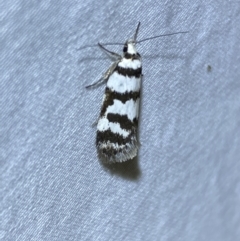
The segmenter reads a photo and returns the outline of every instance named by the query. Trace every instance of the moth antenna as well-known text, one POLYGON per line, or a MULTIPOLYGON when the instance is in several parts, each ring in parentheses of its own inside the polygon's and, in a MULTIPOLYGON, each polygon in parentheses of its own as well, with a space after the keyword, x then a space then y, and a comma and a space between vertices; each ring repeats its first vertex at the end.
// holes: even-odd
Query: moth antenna
POLYGON ((180 34, 184 34, 190 32, 188 31, 182 31, 178 32, 172 33, 167 34, 159 35, 147 38, 137 41, 136 42, 136 43, 140 43, 148 40, 152 40, 153 39, 162 37, 175 35, 180 34))
MULTIPOLYGON (((190 32, 188 31, 183 31, 172 33, 159 35, 147 38, 137 41, 136 41, 140 26, 140 22, 139 22, 136 29, 133 39, 134 42, 137 43, 142 43, 142 42, 158 38, 162 37, 175 35, 180 34, 185 34, 190 32)), ((81 50, 87 48, 95 47, 99 47, 99 45, 95 44, 93 45, 86 45, 77 49, 77 50, 81 50)), ((105 46, 116 45, 121 45, 122 47, 123 43, 120 43, 116 42, 114 43, 107 43, 101 44, 105 46)))
MULTIPOLYGON (((135 33, 134 36, 134 42, 136 43, 140 43, 148 40, 152 40, 153 39, 162 37, 175 35, 180 34, 185 34, 190 32, 188 31, 183 31, 172 33, 159 35, 147 38, 137 41, 136 40, 138 33, 140 25, 140 22, 139 22, 135 33)), ((123 43, 105 43, 102 45, 123 45, 123 43)))
MULTIPOLYGON (((87 48, 98 47, 100 46, 97 44, 93 44, 95 45, 86 45, 82 47, 76 49, 77 51, 82 50, 87 48)), ((122 47, 123 43, 105 43, 101 45, 121 45, 122 47)))

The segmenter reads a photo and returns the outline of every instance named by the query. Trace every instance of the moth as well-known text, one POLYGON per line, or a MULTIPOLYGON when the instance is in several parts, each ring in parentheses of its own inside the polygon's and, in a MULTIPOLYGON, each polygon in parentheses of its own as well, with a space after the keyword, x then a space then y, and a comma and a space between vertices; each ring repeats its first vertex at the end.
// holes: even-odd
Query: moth
POLYGON ((142 62, 141 57, 136 48, 136 44, 151 39, 185 32, 181 32, 156 36, 137 41, 137 37, 140 25, 140 21, 132 38, 128 39, 123 46, 123 53, 120 55, 105 48, 102 44, 98 43, 98 46, 115 61, 104 74, 101 79, 93 84, 86 87, 87 88, 94 86, 103 81, 107 81, 99 118, 97 124, 96 146, 99 158, 106 163, 115 163, 124 162, 137 156, 139 147, 138 136, 139 104, 140 104, 140 94, 142 78, 142 62))

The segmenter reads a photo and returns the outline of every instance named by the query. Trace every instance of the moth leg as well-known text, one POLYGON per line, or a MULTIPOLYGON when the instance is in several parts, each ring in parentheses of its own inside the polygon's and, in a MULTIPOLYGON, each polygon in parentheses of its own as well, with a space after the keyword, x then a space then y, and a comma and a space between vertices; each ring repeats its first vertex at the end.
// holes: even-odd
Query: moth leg
POLYGON ((94 127, 98 124, 99 118, 97 120, 92 123, 92 127, 94 127))
POLYGON ((122 56, 105 48, 104 46, 99 43, 98 42, 98 46, 102 49, 105 54, 106 54, 112 59, 116 61, 116 60, 120 60, 122 57, 122 56))
POLYGON ((109 77, 112 73, 116 67, 119 62, 120 61, 117 61, 113 63, 110 67, 103 75, 99 80, 92 84, 85 87, 88 88, 93 87, 103 82, 108 80, 109 77))

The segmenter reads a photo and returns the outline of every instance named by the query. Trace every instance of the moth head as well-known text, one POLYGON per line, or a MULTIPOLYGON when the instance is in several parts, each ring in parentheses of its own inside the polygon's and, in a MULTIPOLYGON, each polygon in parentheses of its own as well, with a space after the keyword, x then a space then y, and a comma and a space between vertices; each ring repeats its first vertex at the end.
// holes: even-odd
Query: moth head
POLYGON ((136 47, 137 37, 140 25, 140 22, 139 22, 135 31, 133 38, 126 41, 123 48, 123 53, 125 57, 128 56, 128 57, 133 56, 133 57, 139 55, 137 52, 136 47))
POLYGON ((137 53, 137 51, 135 46, 136 44, 134 40, 130 39, 131 40, 127 40, 124 45, 123 50, 124 56, 125 54, 136 55, 137 53))

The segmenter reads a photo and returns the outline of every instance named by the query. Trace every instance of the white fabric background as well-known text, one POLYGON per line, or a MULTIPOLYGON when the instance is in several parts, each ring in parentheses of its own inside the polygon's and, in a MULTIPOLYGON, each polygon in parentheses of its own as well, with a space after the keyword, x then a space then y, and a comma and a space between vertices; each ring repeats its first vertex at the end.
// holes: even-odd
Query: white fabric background
MULTIPOLYGON (((149 1, 92 1, 45 0, 41 1, 9 0, 0 2, 0 179, 0 240, 8 241, 17 240, 164 240, 204 240, 234 241, 240 238, 240 37, 240 1, 197 0, 193 1, 177 0, 149 1), (138 49, 143 59, 143 81, 140 132, 141 147, 138 160, 106 168, 98 161, 95 146, 95 129, 92 125, 98 116, 105 85, 86 91, 85 86, 97 80, 109 66, 110 62, 98 48, 93 48, 76 51, 78 47, 99 42, 123 42, 133 34, 139 20, 141 24, 139 39, 166 33, 189 30, 188 34, 161 38, 139 44, 138 49)), ((122 47, 117 46, 110 49, 121 52, 122 47)))

